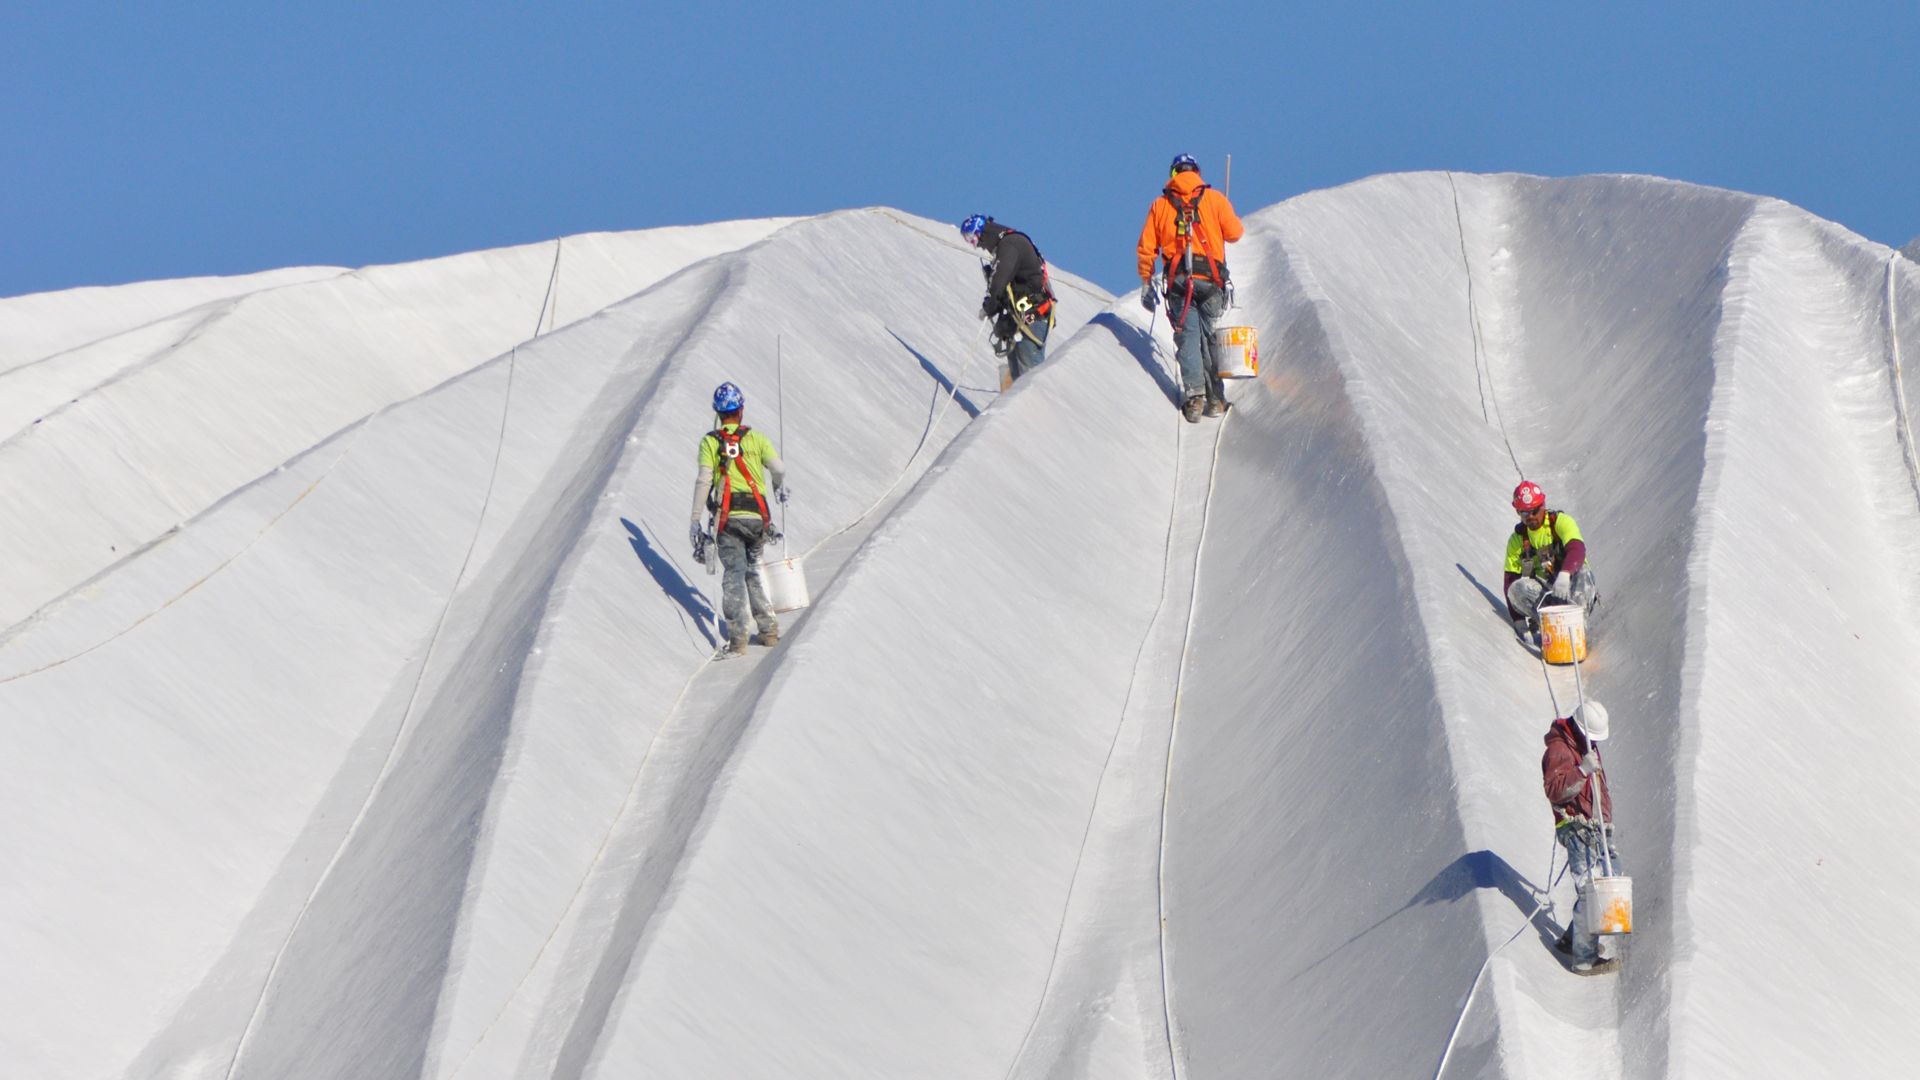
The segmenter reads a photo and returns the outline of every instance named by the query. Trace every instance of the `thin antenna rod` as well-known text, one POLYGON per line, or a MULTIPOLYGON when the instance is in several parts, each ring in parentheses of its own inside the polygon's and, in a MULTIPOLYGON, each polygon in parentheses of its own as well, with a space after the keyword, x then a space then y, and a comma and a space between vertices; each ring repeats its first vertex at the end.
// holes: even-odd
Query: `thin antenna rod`
MULTIPOLYGON (((778 408, 777 425, 781 448, 787 447, 784 436, 784 393, 783 370, 783 350, 782 335, 776 334, 776 389, 778 408)), ((787 530, 786 507, 783 502, 780 507, 782 554, 783 560, 787 558, 787 530)))

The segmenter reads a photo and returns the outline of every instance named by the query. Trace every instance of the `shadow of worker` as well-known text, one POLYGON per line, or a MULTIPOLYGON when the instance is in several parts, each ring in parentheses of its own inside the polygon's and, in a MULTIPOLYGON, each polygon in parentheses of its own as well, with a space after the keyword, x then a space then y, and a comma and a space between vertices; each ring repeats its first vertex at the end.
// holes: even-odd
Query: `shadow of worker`
POLYGON ((1094 317, 1089 324, 1103 328, 1120 344, 1153 379, 1170 404, 1178 407, 1185 400, 1179 384, 1170 371, 1158 358, 1154 339, 1151 334, 1132 325, 1112 311, 1106 311, 1094 317))
POLYGON ((1482 850, 1462 855, 1442 869, 1401 907, 1383 917, 1301 971, 1295 978, 1304 975, 1401 915, 1424 906, 1454 903, 1481 889, 1496 889, 1511 902, 1522 915, 1530 918, 1543 944, 1551 950, 1559 932, 1543 910, 1535 911, 1541 898, 1539 890, 1497 854, 1482 850))
POLYGON ((716 622, 716 614, 711 604, 700 591, 693 586, 672 562, 656 548, 642 526, 622 517, 621 522, 630 535, 629 541, 642 564, 669 598, 679 605, 686 615, 691 617, 710 647, 718 648, 718 641, 712 629, 716 622))

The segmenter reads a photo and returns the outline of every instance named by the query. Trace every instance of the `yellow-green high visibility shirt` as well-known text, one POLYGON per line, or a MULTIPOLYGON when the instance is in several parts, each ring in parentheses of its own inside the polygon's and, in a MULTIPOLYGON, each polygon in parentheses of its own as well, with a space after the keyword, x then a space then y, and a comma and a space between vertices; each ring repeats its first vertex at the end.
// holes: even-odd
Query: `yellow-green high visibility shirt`
POLYGON ((1527 540, 1533 547, 1535 555, 1532 567, 1523 567, 1523 545, 1521 535, 1517 530, 1509 531, 1504 568, 1506 572, 1523 575, 1530 574, 1543 578, 1549 577, 1547 563, 1549 559, 1540 556, 1550 556, 1557 540, 1562 550, 1573 541, 1583 539, 1573 516, 1564 512, 1550 512, 1540 528, 1528 530, 1527 540))
MULTIPOLYGON (((768 438, 755 429, 748 428, 740 443, 740 463, 744 464, 764 499, 770 502, 774 498, 767 467, 768 460, 778 460, 777 450, 768 438)), ((720 441, 709 432, 699 442, 698 463, 704 469, 711 470, 717 484, 727 460, 722 456, 720 441)), ((751 493, 753 489, 740 469, 728 466, 724 470, 731 492, 751 493)), ((759 517, 758 511, 735 508, 729 512, 759 517)), ((721 429, 730 432, 738 430, 739 424, 723 424, 721 429)))

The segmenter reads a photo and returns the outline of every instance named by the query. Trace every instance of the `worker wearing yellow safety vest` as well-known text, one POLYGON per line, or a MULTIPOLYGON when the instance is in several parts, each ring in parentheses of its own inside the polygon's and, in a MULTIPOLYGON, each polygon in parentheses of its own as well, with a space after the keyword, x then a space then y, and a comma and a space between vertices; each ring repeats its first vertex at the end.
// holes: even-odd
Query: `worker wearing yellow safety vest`
POLYGON ((1590 612, 1598 603, 1597 581, 1587 558, 1586 545, 1574 517, 1562 511, 1547 509, 1544 491, 1533 481, 1522 481, 1513 492, 1513 506, 1520 519, 1508 537, 1505 555, 1504 592, 1515 633, 1524 640, 1531 635, 1537 644, 1539 609, 1543 603, 1578 604, 1590 612))
POLYGON ((784 483, 784 466, 772 442, 759 432, 742 425, 744 394, 732 382, 723 382, 713 393, 716 427, 700 439, 690 538, 695 560, 704 563, 715 553, 723 567, 722 606, 727 641, 721 648, 721 656, 744 655, 749 637, 746 608, 758 626, 761 645, 771 646, 779 640, 779 625, 767 601, 759 574, 751 573, 767 540, 778 537, 770 523, 768 498, 785 505, 791 495, 784 483))

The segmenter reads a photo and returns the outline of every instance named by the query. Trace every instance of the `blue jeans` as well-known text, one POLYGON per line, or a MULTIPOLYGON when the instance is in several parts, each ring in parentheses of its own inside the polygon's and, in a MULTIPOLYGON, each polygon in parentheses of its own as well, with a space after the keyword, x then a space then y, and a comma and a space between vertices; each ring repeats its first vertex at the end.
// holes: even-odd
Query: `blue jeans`
POLYGON ((1187 279, 1183 278, 1167 286, 1167 312, 1173 331, 1184 397, 1224 400, 1224 382, 1218 373, 1218 361, 1213 342, 1214 323, 1225 311, 1225 292, 1208 280, 1192 279, 1191 311, 1187 310, 1187 279))
POLYGON ((722 592, 722 611, 729 641, 745 646, 749 632, 744 609, 750 608, 754 619, 762 633, 773 632, 778 626, 765 595, 760 576, 750 572, 751 566, 758 563, 766 538, 765 522, 756 514, 731 514, 724 529, 716 539, 718 555, 723 567, 722 592))
POLYGON ((1008 362, 1011 378, 1016 380, 1044 361, 1044 346, 1050 328, 1046 319, 1042 318, 1026 326, 1024 331, 1017 326, 1008 362), (1030 331, 1034 337, 1029 338, 1026 331, 1030 331))
MULTIPOLYGON (((1598 950, 1597 937, 1586 930, 1584 915, 1593 876, 1604 873, 1606 868, 1601 859, 1598 827, 1590 822, 1561 825, 1557 830, 1557 838, 1567 852, 1569 871, 1575 878, 1576 898, 1572 914, 1572 955, 1575 966, 1589 966, 1596 961, 1598 950)), ((1614 876, 1624 876, 1626 872, 1616 847, 1613 827, 1609 824, 1606 828, 1607 851, 1614 876)))

